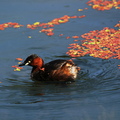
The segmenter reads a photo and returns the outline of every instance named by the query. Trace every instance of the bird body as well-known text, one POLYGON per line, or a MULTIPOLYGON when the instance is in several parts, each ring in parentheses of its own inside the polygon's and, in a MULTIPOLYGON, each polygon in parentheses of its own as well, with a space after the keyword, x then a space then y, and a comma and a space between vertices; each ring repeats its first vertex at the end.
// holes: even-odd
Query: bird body
POLYGON ((45 64, 44 63, 43 59, 35 54, 31 54, 33 55, 28 56, 25 61, 21 64, 18 66, 23 66, 25 65, 32 66, 31 77, 33 80, 42 81, 71 81, 76 79, 77 78, 77 74, 80 68, 76 66, 72 60, 66 60, 60 59, 54 60, 45 64))

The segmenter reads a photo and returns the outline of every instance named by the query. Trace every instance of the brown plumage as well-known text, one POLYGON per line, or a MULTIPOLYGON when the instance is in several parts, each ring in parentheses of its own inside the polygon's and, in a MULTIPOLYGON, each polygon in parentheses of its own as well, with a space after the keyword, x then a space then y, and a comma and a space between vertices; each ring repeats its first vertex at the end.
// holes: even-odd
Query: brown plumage
POLYGON ((80 68, 76 66, 72 60, 64 60, 60 59, 54 60, 48 63, 44 64, 44 63, 43 59, 36 55, 37 54, 33 54, 29 56, 28 56, 25 61, 21 64, 18 66, 28 65, 33 67, 31 73, 31 77, 33 80, 44 81, 71 81, 76 79, 77 78, 77 74, 80 69, 80 68))

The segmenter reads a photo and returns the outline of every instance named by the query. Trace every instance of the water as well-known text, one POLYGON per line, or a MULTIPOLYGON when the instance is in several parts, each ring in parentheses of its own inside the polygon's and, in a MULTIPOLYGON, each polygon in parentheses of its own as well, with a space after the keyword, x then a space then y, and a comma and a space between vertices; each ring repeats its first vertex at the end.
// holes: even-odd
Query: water
POLYGON ((30 30, 25 27, 19 28, 21 29, 8 28, 4 31, 0 31, 0 59, 1 63, 0 88, 0 119, 3 120, 28 120, 67 120, 65 119, 73 120, 119 120, 120 108, 120 69, 116 66, 120 64, 120 60, 110 59, 112 60, 104 60, 87 56, 75 59, 75 63, 82 68, 77 79, 75 83, 70 84, 66 85, 61 85, 40 83, 36 83, 31 80, 29 76, 31 68, 26 66, 22 71, 18 72, 14 72, 11 66, 17 64, 15 58, 19 57, 26 58, 29 54, 35 53, 39 55, 47 62, 56 59, 60 58, 69 59, 65 54, 67 52, 67 48, 70 43, 73 43, 73 39, 65 39, 66 36, 80 35, 84 33, 88 32, 92 30, 100 30, 104 27, 113 27, 119 20, 119 10, 112 9, 112 10, 100 12, 100 11, 93 10, 85 4, 88 0, 69 0, 69 2, 66 0, 57 1, 53 0, 29 0, 24 1, 12 0, 11 1, 5 0, 1 0, 0 7, 0 24, 8 22, 17 22, 24 25, 33 23, 37 21, 43 22, 47 22, 52 20, 52 19, 61 17, 64 15, 86 15, 86 17, 82 19, 71 19, 70 22, 56 26, 54 31, 55 35, 51 37, 47 36, 43 33, 40 34, 38 29, 36 30, 30 30), (85 8, 86 7, 90 8, 82 12, 78 12, 77 9, 85 8), (61 37, 58 36, 62 33, 65 35, 61 37), (28 38, 29 35, 33 38, 28 38))

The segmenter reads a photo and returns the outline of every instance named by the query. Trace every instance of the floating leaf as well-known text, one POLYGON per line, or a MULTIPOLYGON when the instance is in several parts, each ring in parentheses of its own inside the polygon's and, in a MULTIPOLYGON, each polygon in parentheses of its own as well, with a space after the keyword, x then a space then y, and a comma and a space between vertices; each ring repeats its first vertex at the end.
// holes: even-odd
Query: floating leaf
POLYGON ((90 0, 86 3, 90 6, 92 6, 93 9, 101 10, 101 11, 105 10, 109 10, 114 7, 116 8, 114 9, 120 9, 119 4, 120 6, 120 0, 90 0))
POLYGON ((21 58, 16 58, 16 60, 20 61, 24 60, 21 58))
POLYGON ((9 22, 7 23, 0 24, 0 30, 6 30, 4 29, 9 27, 18 28, 24 26, 18 23, 9 22))
POLYGON ((72 36, 72 38, 79 38, 81 36, 72 36))
MULTIPOLYGON (((101 30, 97 30, 91 31, 88 33, 86 33, 80 36, 85 40, 82 40, 82 44, 81 45, 77 43, 73 43, 69 45, 71 46, 67 48, 71 49, 66 53, 72 57, 78 57, 83 56, 89 54, 90 56, 97 57, 104 59, 108 59, 112 58, 116 59, 120 59, 120 29, 116 30, 112 28, 105 27, 105 28, 101 30)), ((119 27, 119 24, 116 24, 118 25, 114 25, 117 27, 119 27)))
POLYGON ((83 9, 78 9, 78 11, 83 11, 83 9))
POLYGON ((35 25, 40 25, 40 22, 34 22, 36 23, 32 23, 35 25))
MULTIPOLYGON (((65 15, 59 18, 56 18, 52 20, 47 23, 44 23, 36 22, 31 25, 32 24, 27 24, 27 28, 33 29, 37 29, 38 27, 42 27, 43 29, 38 32, 42 32, 46 33, 46 35, 50 36, 54 35, 54 33, 48 30, 51 30, 48 28, 51 28, 52 26, 52 28, 56 25, 58 25, 69 22, 70 19, 81 18, 85 17, 85 15, 79 16, 71 16, 65 15)), ((53 28, 52 31, 54 30, 53 28)))

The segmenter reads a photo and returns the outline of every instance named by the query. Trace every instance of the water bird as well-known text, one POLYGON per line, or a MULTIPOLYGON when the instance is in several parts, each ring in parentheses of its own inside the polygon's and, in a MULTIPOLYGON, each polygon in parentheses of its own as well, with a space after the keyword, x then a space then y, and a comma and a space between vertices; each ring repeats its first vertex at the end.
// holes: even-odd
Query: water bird
POLYGON ((68 60, 60 59, 54 60, 45 64, 44 63, 43 59, 37 55, 35 54, 31 54, 33 55, 28 56, 23 63, 22 63, 18 66, 25 66, 27 65, 32 67, 31 75, 31 79, 37 81, 75 81, 75 80, 77 77, 78 72, 80 69, 80 67, 76 66, 74 62, 72 60, 68 60))

